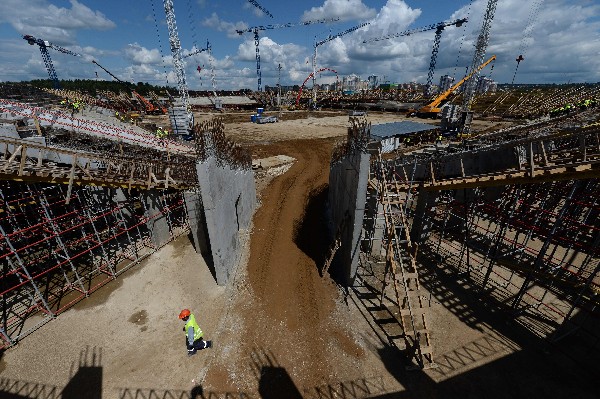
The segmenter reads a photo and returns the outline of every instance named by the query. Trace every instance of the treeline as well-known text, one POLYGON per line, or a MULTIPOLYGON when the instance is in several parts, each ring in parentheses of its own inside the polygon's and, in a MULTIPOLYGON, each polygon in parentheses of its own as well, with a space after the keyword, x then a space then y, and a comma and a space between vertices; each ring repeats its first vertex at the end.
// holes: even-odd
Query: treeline
MULTIPOLYGON (((59 80, 62 89, 83 91, 93 96, 99 91, 109 91, 117 93, 121 91, 129 92, 133 89, 140 94, 146 96, 152 91, 159 95, 164 95, 164 91, 167 90, 173 95, 177 95, 177 90, 173 88, 164 86, 157 86, 144 82, 138 82, 137 84, 129 83, 122 83, 115 81, 108 81, 83 79, 77 79, 73 80, 59 80)), ((38 88, 53 88, 53 82, 48 79, 44 80, 39 79, 19 83, 28 84, 38 88)))

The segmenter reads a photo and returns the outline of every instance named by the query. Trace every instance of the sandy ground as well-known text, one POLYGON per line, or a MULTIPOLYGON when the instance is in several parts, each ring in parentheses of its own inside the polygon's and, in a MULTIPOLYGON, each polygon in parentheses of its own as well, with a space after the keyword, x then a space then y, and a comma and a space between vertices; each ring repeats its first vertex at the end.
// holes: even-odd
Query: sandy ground
MULTIPOLYGON (((203 259, 196 254, 187 236, 182 236, 115 281, 7 351, 1 360, 0 397, 19 398, 25 397, 64 398, 245 398, 437 398, 596 397, 592 386, 562 353, 546 347, 481 304, 475 296, 465 294, 462 282, 432 274, 425 286, 439 295, 432 297, 430 323, 438 368, 425 371, 406 371, 401 354, 391 346, 371 316, 368 301, 351 291, 347 297, 329 277, 321 278, 318 273, 327 249, 326 232, 323 218, 331 149, 346 133, 347 115, 255 125, 248 122, 228 124, 226 133, 252 150, 255 159, 283 155, 294 158, 271 170, 257 169, 260 206, 255 215, 252 231, 245 234, 247 253, 228 287, 217 287, 203 259), (183 341, 182 324, 176 317, 182 307, 191 307, 208 339, 214 339, 214 347, 188 359, 183 341), (29 396, 25 387, 55 392, 57 396, 29 396)), ((379 118, 371 115, 369 120, 390 121, 399 119, 389 114, 379 118)))

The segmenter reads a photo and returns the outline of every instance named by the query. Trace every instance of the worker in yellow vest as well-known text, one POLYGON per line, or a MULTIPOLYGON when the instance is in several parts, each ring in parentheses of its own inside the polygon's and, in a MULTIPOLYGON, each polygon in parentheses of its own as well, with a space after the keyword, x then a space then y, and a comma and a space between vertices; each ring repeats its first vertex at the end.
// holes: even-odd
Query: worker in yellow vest
POLYGON ((212 347, 212 341, 208 340, 209 341, 203 341, 203 332, 198 325, 196 321, 194 316, 189 309, 184 309, 179 313, 179 318, 185 322, 184 330, 186 337, 186 345, 188 352, 188 356, 192 356, 199 350, 212 347))

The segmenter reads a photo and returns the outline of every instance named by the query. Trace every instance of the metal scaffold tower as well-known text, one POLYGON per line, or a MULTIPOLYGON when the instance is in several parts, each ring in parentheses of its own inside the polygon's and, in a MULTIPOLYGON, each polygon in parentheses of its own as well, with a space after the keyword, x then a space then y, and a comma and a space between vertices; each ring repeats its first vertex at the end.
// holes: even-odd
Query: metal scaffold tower
POLYGON ((189 96, 185 73, 184 65, 181 52, 181 45, 177 29, 173 4, 173 0, 164 0, 164 6, 169 34, 169 39, 170 47, 173 58, 173 63, 178 83, 178 88, 181 101, 181 106, 185 113, 185 118, 186 126, 182 127, 178 122, 182 115, 178 115, 175 106, 172 111, 171 120, 175 134, 188 135, 194 122, 189 103, 189 96))
POLYGON ((462 132, 466 134, 470 133, 471 122, 470 111, 474 96, 479 76, 479 71, 476 70, 482 63, 485 55, 489 40, 489 34, 496 9, 498 0, 488 0, 484 16, 481 30, 477 40, 474 56, 469 70, 469 74, 475 72, 471 78, 467 81, 464 89, 462 107, 463 116, 462 119, 462 132))

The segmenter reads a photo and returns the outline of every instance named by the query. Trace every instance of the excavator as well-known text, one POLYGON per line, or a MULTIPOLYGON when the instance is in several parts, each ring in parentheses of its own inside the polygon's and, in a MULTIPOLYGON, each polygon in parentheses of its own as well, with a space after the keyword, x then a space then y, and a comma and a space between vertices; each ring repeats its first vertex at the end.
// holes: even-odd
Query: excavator
POLYGON ((496 59, 495 54, 492 57, 482 64, 472 72, 457 83, 434 99, 431 103, 427 104, 416 110, 414 109, 410 109, 406 112, 408 116, 415 116, 423 118, 435 118, 441 111, 440 107, 454 91, 470 78, 490 63, 496 59))

